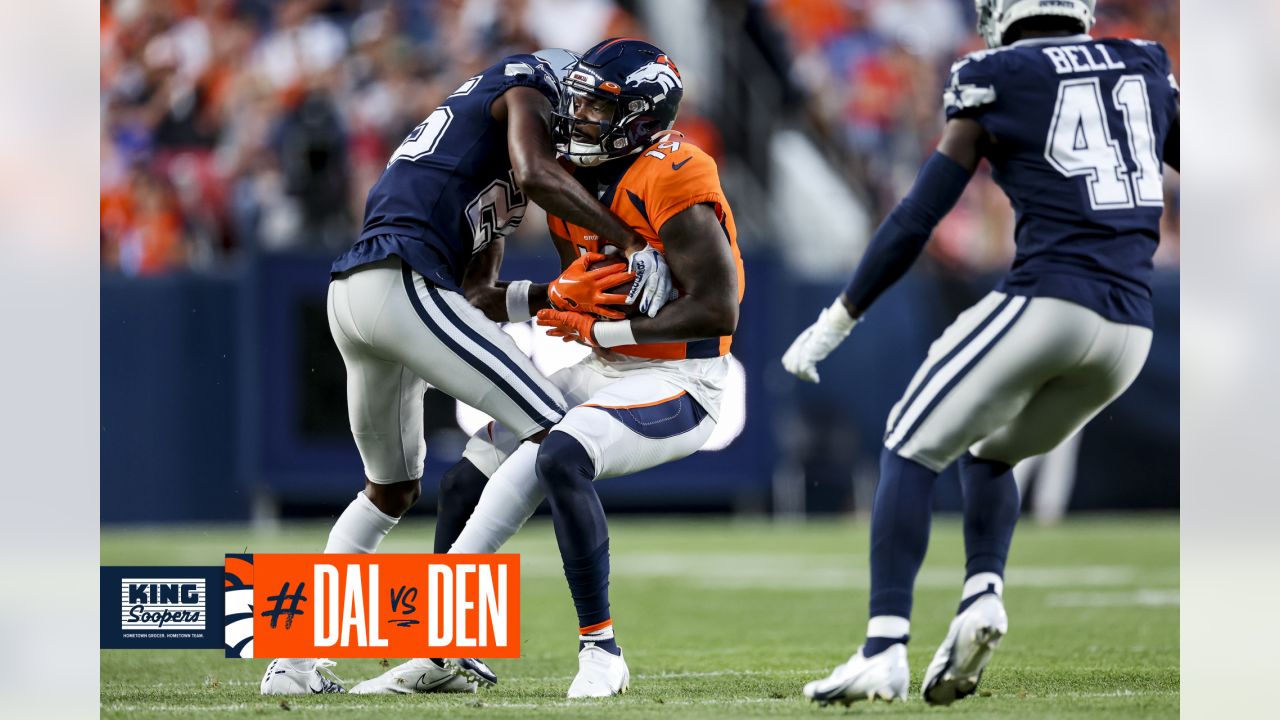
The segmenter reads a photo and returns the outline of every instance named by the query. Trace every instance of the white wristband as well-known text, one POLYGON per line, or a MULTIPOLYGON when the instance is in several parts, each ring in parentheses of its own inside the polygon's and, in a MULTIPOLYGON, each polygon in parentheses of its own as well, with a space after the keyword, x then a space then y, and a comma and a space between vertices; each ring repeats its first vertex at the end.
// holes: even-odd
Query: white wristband
POLYGON ((505 301, 509 322, 516 323, 524 322, 532 318, 529 302, 529 296, 532 282, 528 280, 521 280, 509 283, 506 289, 505 301))
POLYGON ((607 348, 625 345, 637 345, 632 329, 630 319, 622 321, 597 321, 593 327, 593 334, 596 345, 607 348))
POLYGON ((839 332, 847 335, 857 323, 857 319, 851 316, 842 299, 838 297, 823 313, 823 318, 830 327, 839 332))

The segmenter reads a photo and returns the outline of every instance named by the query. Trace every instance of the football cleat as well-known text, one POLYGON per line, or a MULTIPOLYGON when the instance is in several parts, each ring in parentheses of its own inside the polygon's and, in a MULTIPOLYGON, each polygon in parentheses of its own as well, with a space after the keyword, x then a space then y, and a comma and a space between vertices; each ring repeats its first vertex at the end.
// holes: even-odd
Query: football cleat
POLYGON ((928 704, 947 705, 974 693, 986 666, 1008 629, 1008 619, 1000 597, 993 593, 981 597, 953 619, 947 635, 927 669, 922 684, 922 696, 928 704))
POLYGON ((803 690, 805 697, 824 706, 834 703, 848 705, 855 701, 880 699, 885 701, 906 700, 910 677, 905 643, 897 643, 870 658, 863 656, 861 647, 845 664, 837 666, 827 678, 806 683, 803 690))
POLYGON ((264 695, 303 695, 329 693, 343 693, 342 681, 330 670, 336 664, 333 660, 323 659, 307 660, 275 659, 269 665, 260 683, 260 692, 264 695))
MULTIPOLYGON (((351 694, 400 694, 423 693, 475 693, 481 674, 471 669, 464 670, 457 663, 466 661, 452 661, 444 662, 431 659, 413 659, 394 667, 374 678, 360 682, 349 690, 351 694)), ((496 683, 496 676, 478 661, 470 660, 486 670, 492 681, 484 681, 487 686, 496 683)))
POLYGON ((629 687, 629 670, 622 656, 613 654, 599 647, 594 643, 587 642, 579 654, 579 671, 568 690, 567 697, 571 699, 580 698, 603 698, 625 693, 629 687))
POLYGON ((483 662, 476 658, 462 658, 460 659, 449 659, 444 661, 446 667, 451 669, 458 675, 465 678, 471 682, 484 687, 490 687, 497 684, 498 679, 495 673, 483 662))

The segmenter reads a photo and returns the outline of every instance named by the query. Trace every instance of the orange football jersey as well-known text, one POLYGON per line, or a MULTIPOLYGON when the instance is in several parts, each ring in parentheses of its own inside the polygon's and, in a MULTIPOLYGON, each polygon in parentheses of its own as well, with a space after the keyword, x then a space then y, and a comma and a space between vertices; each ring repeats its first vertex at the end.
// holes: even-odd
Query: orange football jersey
MULTIPOLYGON (((745 289, 745 274, 737 242, 737 234, 733 216, 719 181, 717 166, 710 156, 691 143, 672 139, 654 144, 636 159, 617 183, 606 190, 600 200, 658 250, 666 254, 658 232, 667 221, 682 211, 696 204, 707 203, 713 206, 733 255, 736 267, 738 300, 742 299, 745 289)), ((613 352, 636 357, 659 359, 709 358, 726 354, 730 351, 732 336, 702 340, 611 347, 613 352)), ((548 213, 548 225, 553 235, 574 245, 580 253, 599 252, 604 243, 593 233, 548 213)))

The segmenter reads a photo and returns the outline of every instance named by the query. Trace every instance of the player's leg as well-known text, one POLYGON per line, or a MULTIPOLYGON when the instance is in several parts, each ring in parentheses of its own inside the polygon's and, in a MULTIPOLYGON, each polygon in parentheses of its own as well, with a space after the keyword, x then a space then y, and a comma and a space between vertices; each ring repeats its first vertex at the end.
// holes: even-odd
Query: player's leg
POLYGON ((521 444, 521 440, 496 421, 491 421, 471 437, 459 461, 442 476, 439 487, 434 547, 435 553, 448 553, 463 531, 469 519, 480 502, 490 477, 521 444))
MULTIPOLYGON (((458 464, 447 475, 465 476, 470 486, 465 496, 469 504, 452 500, 446 517, 444 507, 437 521, 436 552, 495 553, 531 516, 544 496, 537 479, 535 467, 538 444, 528 441, 524 442, 502 424, 495 421, 482 428, 471 437, 458 464)), ((554 373, 549 379, 563 393, 566 403, 572 406, 585 401, 593 392, 615 380, 593 370, 594 363, 584 361, 554 373)))
POLYGON ((538 452, 536 470, 551 508, 556 535, 566 577, 578 615, 580 669, 569 689, 568 697, 604 697, 626 691, 630 677, 615 637, 609 599, 609 537, 606 517, 593 484, 596 479, 627 474, 654 467, 696 452, 711 434, 715 424, 704 408, 680 387, 654 373, 620 379, 591 396, 588 402, 572 409, 543 442, 538 452))
POLYGON ((1013 419, 974 444, 960 461, 963 496, 967 591, 962 599, 961 609, 989 586, 1001 589, 1004 567, 1018 513, 1019 498, 1011 467, 1025 458, 1048 453, 1075 434, 1132 383, 1144 363, 1151 341, 1151 331, 1143 327, 1110 323, 1087 310, 1057 302, 1062 323, 1091 322, 1097 327, 1095 340, 1074 366, 1042 385, 1013 419), (1069 316, 1087 316, 1084 321, 1069 316))
POLYGON ((946 704, 973 693, 983 670, 1009 625, 1002 602, 1004 569, 1018 515, 1019 498, 1011 467, 1022 459, 1050 451, 1077 432, 1131 384, 1144 363, 1152 336, 1148 329, 1109 322, 1086 309, 1062 301, 1040 298, 1037 303, 1038 321, 1053 327, 1074 327, 1086 331, 1091 340, 1069 356, 1069 364, 1039 388, 1013 419, 974 444, 960 461, 963 497, 966 573, 956 617, 925 675, 921 693, 930 704, 946 704))
POLYGON ((818 702, 844 701, 868 698, 904 698, 909 678, 905 648, 909 635, 914 583, 927 549, 936 475, 962 453, 968 445, 1008 422, 1022 409, 1037 387, 1055 372, 1055 355, 1079 340, 1045 332, 1039 320, 1029 315, 1034 305, 1028 298, 992 293, 960 316, 931 347, 928 356, 890 416, 881 457, 881 475, 873 503, 871 527, 871 591, 867 641, 851 659, 828 678, 806 685, 805 694, 818 702))
MULTIPOLYGON (((351 400, 353 431, 373 487, 372 497, 381 497, 390 509, 406 509, 415 498, 425 456, 422 428, 422 398, 424 381, 509 423, 527 437, 559 419, 558 392, 551 386, 549 394, 529 361, 498 327, 462 301, 463 307, 448 306, 450 293, 432 287, 395 260, 373 265, 335 283, 333 315, 344 357, 358 359, 359 364, 348 363, 349 382, 364 393, 353 393, 351 400), (413 494, 396 493, 404 476, 414 483, 413 494), (401 367, 398 377, 377 369, 401 367)), ((468 679, 438 661, 425 660, 408 675, 390 678, 384 683, 362 682, 352 692, 474 691, 476 680, 494 681, 488 672, 474 673, 468 679)))
MULTIPOLYGON (((388 285, 385 302, 367 333, 381 353, 400 361, 436 388, 496 418, 509 431, 514 444, 541 434, 563 415, 564 399, 559 389, 539 373, 506 333, 456 293, 434 287, 406 267, 380 268, 381 282, 388 285)), ((353 693, 394 693, 473 689, 475 681, 493 685, 497 678, 481 663, 467 659, 446 663, 438 659, 414 659, 352 688, 353 693), (454 688, 465 679, 472 684, 454 688), (456 673, 457 677, 450 681, 447 676, 456 673)), ((463 524, 478 500, 500 488, 491 488, 473 459, 466 459, 445 474, 436 550, 441 551, 454 544, 463 524)))
POLYGON ((531 359, 520 350, 513 339, 458 293, 429 284, 421 275, 404 266, 400 270, 400 288, 387 303, 373 330, 378 346, 413 370, 432 386, 496 419, 521 439, 528 439, 551 427, 564 416, 566 405, 561 391, 535 367, 531 359))
MULTIPOLYGON (((358 286, 353 294, 349 279, 338 279, 330 284, 327 307, 330 330, 346 367, 349 422, 365 468, 365 487, 340 515, 330 531, 324 553, 372 553, 419 495, 425 447, 422 430, 422 400, 425 384, 400 362, 383 358, 361 338, 356 318, 370 311, 369 305, 377 301, 367 287, 358 286)), ((343 689, 324 671, 329 664, 314 658, 279 658, 270 663, 259 688, 263 694, 309 694, 316 691, 337 692, 343 689)))
MULTIPOLYGON (((477 477, 472 481, 480 487, 480 496, 472 507, 455 502, 448 510, 454 517, 437 519, 436 552, 473 553, 495 553, 531 516, 544 496, 535 471, 538 447, 536 443, 522 440, 500 423, 492 422, 472 436, 459 462, 444 477, 474 472, 477 477), (460 524, 466 525, 451 538, 451 530, 441 532, 440 523, 455 528, 460 524)), ((351 692, 359 694, 406 692, 420 687, 419 678, 432 675, 436 668, 444 667, 473 682, 494 683, 496 678, 486 665, 475 659, 447 660, 420 658, 407 661, 353 687, 351 692)), ((575 403, 585 399, 594 389, 613 380, 590 370, 585 362, 562 370, 551 377, 551 381, 562 390, 568 402, 575 403)), ((453 489, 441 487, 442 495, 453 489)))

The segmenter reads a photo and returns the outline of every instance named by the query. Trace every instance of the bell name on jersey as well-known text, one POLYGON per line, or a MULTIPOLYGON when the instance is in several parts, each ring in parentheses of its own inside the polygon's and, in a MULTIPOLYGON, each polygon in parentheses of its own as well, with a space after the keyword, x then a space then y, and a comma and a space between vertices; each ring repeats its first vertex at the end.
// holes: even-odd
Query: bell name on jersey
POLYGON ((1142 40, 1096 39, 1081 35, 1023 40, 1001 48, 972 53, 954 64, 944 95, 946 119, 970 118, 981 124, 994 141, 986 152, 995 180, 1009 198, 1016 215, 1015 258, 1011 269, 997 289, 1010 294, 1057 297, 1082 305, 1113 321, 1152 326, 1150 279, 1164 201, 1163 174, 1164 144, 1178 111, 1178 89, 1167 53, 1159 44, 1142 40))

